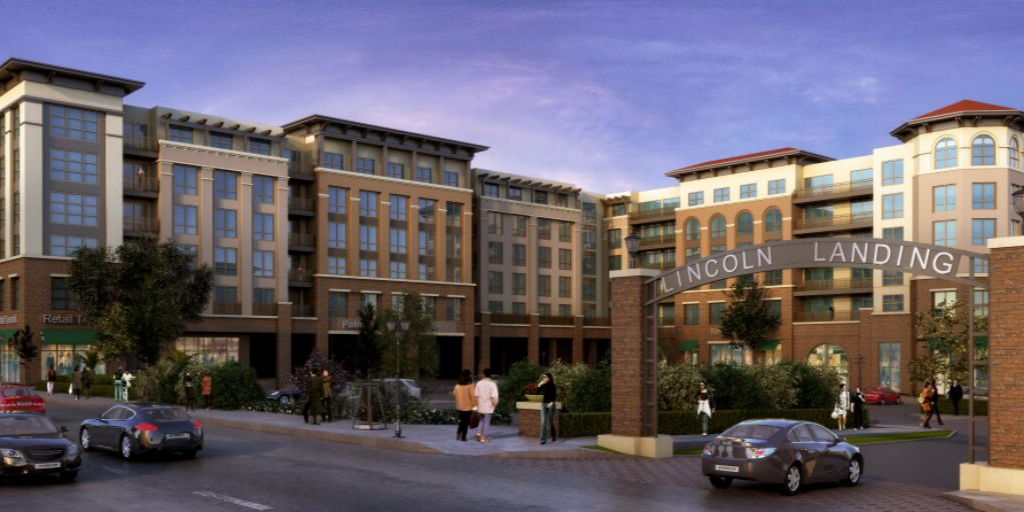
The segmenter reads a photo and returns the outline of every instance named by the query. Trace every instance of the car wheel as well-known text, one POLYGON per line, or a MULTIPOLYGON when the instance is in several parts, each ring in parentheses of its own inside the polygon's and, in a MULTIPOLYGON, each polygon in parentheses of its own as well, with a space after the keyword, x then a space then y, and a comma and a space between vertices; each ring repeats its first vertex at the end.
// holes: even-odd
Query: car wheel
POLYGON ((280 397, 278 401, 280 405, 285 406, 289 405, 291 403, 291 399, 289 396, 285 395, 280 397))
POLYGON ((182 452, 181 452, 183 457, 187 459, 194 459, 197 453, 197 450, 193 449, 190 450, 186 450, 182 452))
POLYGON ((792 464, 786 471, 786 473, 782 488, 783 494, 791 496, 798 494, 802 487, 802 472, 800 466, 796 464, 792 464))
POLYGON ((91 435, 87 428, 83 427, 80 431, 80 444, 83 450, 84 451, 89 452, 93 450, 93 446, 91 443, 91 435))
POLYGON ((848 470, 848 475, 846 479, 842 480, 842 483, 851 486, 856 486, 861 478, 863 470, 861 460, 855 457, 850 462, 848 470))
POLYGON ((126 435, 122 435, 120 443, 120 454, 124 460, 130 460, 134 455, 133 444, 130 436, 126 435))
POLYGON ((67 483, 72 483, 77 479, 79 471, 69 471, 60 473, 60 478, 62 482, 67 483))
POLYGON ((721 489, 728 488, 731 484, 734 479, 730 477, 726 477, 711 475, 713 476, 709 476, 710 483, 716 488, 721 489))

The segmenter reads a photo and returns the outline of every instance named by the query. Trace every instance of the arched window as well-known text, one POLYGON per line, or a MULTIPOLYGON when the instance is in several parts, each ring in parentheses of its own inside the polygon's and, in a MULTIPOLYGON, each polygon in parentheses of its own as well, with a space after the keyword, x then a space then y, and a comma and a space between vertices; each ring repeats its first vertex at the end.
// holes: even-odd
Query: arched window
POLYGON ((1009 154, 1009 167, 1015 170, 1019 170, 1020 158, 1020 154, 1019 143, 1016 137, 1012 137, 1010 140, 1009 149, 1008 148, 1009 154))
POLYGON ((766 233, 782 231, 782 216, 780 210, 776 208, 770 208, 765 215, 764 224, 764 230, 766 233))
POLYGON ((737 235, 753 235, 754 228, 753 225, 753 216, 748 212, 743 212, 738 215, 736 223, 737 231, 737 235))
POLYGON ((712 239, 719 238, 726 238, 726 221, 721 215, 717 215, 712 218, 710 225, 710 236, 712 239))
POLYGON ((995 165, 995 144, 993 138, 987 135, 980 135, 975 137, 972 143, 972 165, 995 165))
MULTIPOLYGON (((843 349, 836 345, 826 344, 822 344, 815 347, 810 353, 807 359, 808 365, 834 369, 840 375, 840 382, 849 385, 848 357, 843 349)), ((838 389, 834 391, 838 394, 838 389)))
POLYGON ((686 240, 700 240, 700 222, 696 219, 692 218, 687 220, 685 226, 685 234, 686 240))
POLYGON ((944 138, 938 142, 935 148, 935 169, 951 168, 957 166, 957 146, 955 141, 951 138, 944 138))

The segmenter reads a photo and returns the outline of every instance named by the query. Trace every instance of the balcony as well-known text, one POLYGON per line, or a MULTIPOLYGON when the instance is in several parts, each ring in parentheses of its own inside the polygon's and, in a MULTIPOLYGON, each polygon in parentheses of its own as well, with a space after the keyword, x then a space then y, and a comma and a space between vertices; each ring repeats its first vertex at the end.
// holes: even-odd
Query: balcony
POLYGON ((834 311, 820 311, 816 312, 800 311, 793 312, 793 322, 828 322, 851 321, 859 321, 859 310, 836 310, 834 311))
POLYGON ((660 208, 647 210, 629 212, 628 217, 630 223, 651 222, 666 220, 674 220, 676 215, 675 207, 664 207, 660 208))
POLYGON ((662 271, 666 271, 675 268, 676 266, 675 262, 662 262, 660 263, 639 263, 638 268, 648 269, 662 271))
POLYGON ((252 304, 252 314, 258 316, 277 316, 277 304, 252 304))
POLYGON ((132 177, 125 176, 123 179, 123 193, 124 195, 154 199, 158 198, 159 192, 159 179, 151 177, 140 177, 136 176, 132 177))
POLYGON ((812 280, 805 281, 803 284, 797 286, 794 295, 801 296, 842 295, 864 293, 873 293, 873 278, 862 278, 851 278, 812 280))
POLYGON ((675 243, 676 239, 675 233, 666 234, 651 236, 641 236, 639 247, 642 248, 658 248, 675 247, 675 243))
POLYGON ((302 287, 307 288, 312 286, 313 278, 313 272, 309 270, 304 270, 290 269, 288 272, 289 287, 302 287))
POLYGON ((291 313, 292 317, 314 317, 314 309, 313 305, 298 304, 294 304, 291 306, 292 310, 291 313))
POLYGON ((800 204, 823 201, 830 201, 846 199, 863 196, 869 196, 873 194, 873 180, 858 180, 860 181, 845 182, 813 187, 809 187, 798 189, 794 192, 793 200, 795 204, 800 204))
POLYGON ((572 326, 574 325, 574 316, 546 315, 540 315, 539 320, 539 325, 549 325, 572 326))
POLYGON ((313 252, 315 249, 315 235, 310 233, 290 233, 288 238, 289 250, 295 252, 313 252))
POLYGON ((157 140, 143 136, 125 136, 123 139, 123 151, 125 155, 134 156, 139 156, 151 158, 157 158, 159 150, 159 144, 157 140))
POLYGON ((241 303, 214 303, 212 309, 213 314, 226 315, 241 315, 241 303))
POLYGON ((873 224, 873 213, 867 213, 865 214, 843 215, 836 215, 804 219, 794 219, 793 223, 794 228, 793 235, 799 235, 839 231, 845 231, 871 228, 873 224))
POLYGON ((513 324, 530 325, 530 315, 522 314, 491 313, 491 324, 513 324))
POLYGON ((584 326, 588 326, 611 327, 611 317, 584 317, 584 326))
POLYGON ((123 233, 127 236, 142 236, 159 233, 159 220, 153 217, 126 217, 123 218, 123 233))
POLYGON ((315 181, 315 171, 307 165, 301 165, 295 162, 289 164, 289 178, 304 181, 315 181))
POLYGON ((315 215, 315 210, 316 202, 314 198, 293 197, 289 197, 288 202, 289 215, 312 217, 315 215))

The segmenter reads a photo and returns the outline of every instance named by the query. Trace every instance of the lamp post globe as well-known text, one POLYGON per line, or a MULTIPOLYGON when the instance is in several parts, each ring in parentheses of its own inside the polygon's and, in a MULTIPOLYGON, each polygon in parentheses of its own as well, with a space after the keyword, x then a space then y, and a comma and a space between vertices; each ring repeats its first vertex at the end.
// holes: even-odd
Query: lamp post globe
POLYGON ((631 267, 635 267, 635 256, 639 248, 640 242, 640 238, 635 232, 631 232, 624 240, 630 257, 631 267))

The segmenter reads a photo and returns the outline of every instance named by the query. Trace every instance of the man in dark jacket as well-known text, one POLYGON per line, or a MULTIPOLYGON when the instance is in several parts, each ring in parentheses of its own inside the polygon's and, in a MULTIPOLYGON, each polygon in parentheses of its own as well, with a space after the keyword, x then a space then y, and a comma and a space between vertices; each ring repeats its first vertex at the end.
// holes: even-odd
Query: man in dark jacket
POLYGON ((940 426, 944 425, 939 410, 939 405, 940 396, 938 392, 937 386, 937 382, 934 378, 931 382, 932 391, 931 398, 931 408, 934 412, 934 416, 938 422, 940 426))
POLYGON ((323 393, 322 388, 323 384, 323 380, 315 371, 311 371, 305 382, 306 404, 305 411, 312 416, 312 421, 314 425, 320 425, 320 417, 324 414, 322 401, 323 393))
POLYGON ((948 396, 952 403, 954 416, 959 416, 959 404, 963 397, 963 389, 960 385, 958 379, 953 379, 951 388, 949 389, 948 396))

